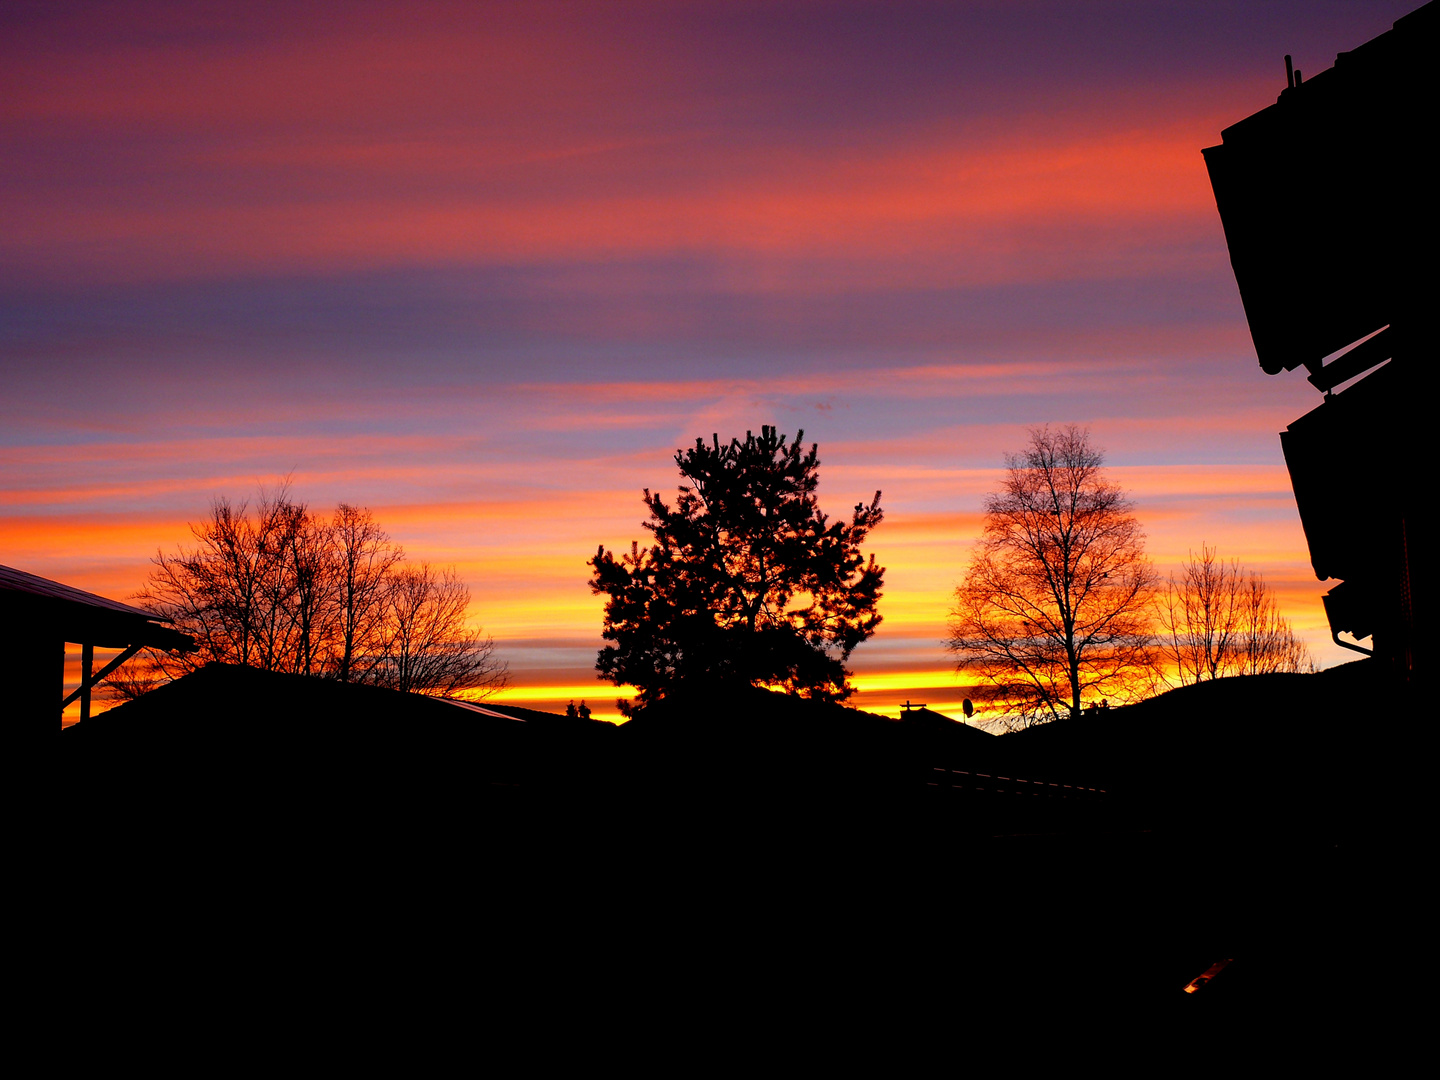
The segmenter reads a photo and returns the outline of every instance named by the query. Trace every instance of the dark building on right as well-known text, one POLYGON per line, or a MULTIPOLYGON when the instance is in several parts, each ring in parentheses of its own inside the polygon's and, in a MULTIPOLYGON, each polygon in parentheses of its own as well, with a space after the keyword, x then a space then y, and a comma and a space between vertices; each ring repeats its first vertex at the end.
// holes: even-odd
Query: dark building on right
POLYGON ((1440 0, 1397 20, 1390 31, 1336 58, 1335 66, 1307 80, 1285 57, 1287 85, 1275 103, 1222 131, 1222 143, 1203 151, 1260 366, 1270 376, 1304 367, 1323 400, 1280 435, 1316 577, 1341 581, 1323 597, 1332 635, 1339 645, 1374 655, 1408 680, 1431 669, 1432 653, 1434 513, 1427 509, 1440 477, 1440 424, 1428 395, 1435 354, 1436 230, 1436 43, 1440 0))

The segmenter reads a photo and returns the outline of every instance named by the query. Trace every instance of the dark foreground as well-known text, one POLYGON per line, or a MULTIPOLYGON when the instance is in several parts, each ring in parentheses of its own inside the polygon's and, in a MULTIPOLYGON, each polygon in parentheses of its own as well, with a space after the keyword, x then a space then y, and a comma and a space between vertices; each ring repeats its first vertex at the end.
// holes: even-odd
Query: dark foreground
POLYGON ((883 1009, 936 1018, 1084 1008, 1263 1024, 1269 1031, 1409 1012, 1415 1006, 1404 958, 1418 956, 1420 762, 1405 699, 1380 691, 1363 662, 1313 676, 1272 676, 1211 684, 1091 718, 998 739, 923 716, 901 723, 761 693, 671 704, 622 727, 514 710, 495 718, 427 699, 217 666, 63 733, 56 798, 57 904, 67 917, 61 953, 108 984, 144 967, 180 984, 266 980, 277 999, 387 994, 402 984, 454 1007, 477 994, 582 1006, 621 999, 636 1007, 750 1008, 767 1017, 792 1008, 883 1009), (1193 995, 1183 987, 1222 960, 1234 960, 1193 995))

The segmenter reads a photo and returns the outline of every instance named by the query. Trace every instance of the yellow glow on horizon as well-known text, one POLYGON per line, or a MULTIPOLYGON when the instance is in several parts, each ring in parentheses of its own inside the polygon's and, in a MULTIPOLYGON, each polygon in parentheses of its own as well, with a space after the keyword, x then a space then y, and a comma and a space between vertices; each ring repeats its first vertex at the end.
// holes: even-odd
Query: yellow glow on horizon
POLYGON ((861 693, 871 693, 918 688, 950 688, 963 696, 969 687, 962 687, 957 681, 954 666, 945 668, 921 670, 900 670, 885 672, 857 672, 849 681, 861 693))
POLYGON ((638 693, 637 689, 629 685, 621 686, 597 681, 593 683, 573 683, 552 684, 530 683, 512 685, 492 694, 482 697, 464 694, 458 695, 477 702, 516 703, 523 701, 567 702, 572 699, 578 703, 583 699, 589 702, 593 697, 601 700, 632 697, 638 693))

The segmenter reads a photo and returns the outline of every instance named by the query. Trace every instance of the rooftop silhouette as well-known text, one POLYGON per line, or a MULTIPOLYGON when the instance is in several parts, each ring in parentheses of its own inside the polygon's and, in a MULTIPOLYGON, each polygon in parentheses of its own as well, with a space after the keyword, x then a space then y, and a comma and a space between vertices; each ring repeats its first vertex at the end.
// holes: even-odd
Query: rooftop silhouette
POLYGON ((1223 130, 1221 144, 1203 150, 1255 348, 1263 371, 1273 375, 1303 366, 1325 400, 1280 435, 1317 579, 1344 579, 1325 596, 1325 610, 1336 645, 1380 657, 1400 678, 1422 677, 1434 664, 1424 620, 1435 608, 1429 517, 1410 469, 1422 456, 1431 358, 1437 206, 1429 135, 1440 111, 1432 70, 1440 41, 1440 4, 1432 2, 1396 21, 1391 31, 1338 56, 1333 67, 1305 80, 1285 56, 1286 82, 1276 103, 1223 130))

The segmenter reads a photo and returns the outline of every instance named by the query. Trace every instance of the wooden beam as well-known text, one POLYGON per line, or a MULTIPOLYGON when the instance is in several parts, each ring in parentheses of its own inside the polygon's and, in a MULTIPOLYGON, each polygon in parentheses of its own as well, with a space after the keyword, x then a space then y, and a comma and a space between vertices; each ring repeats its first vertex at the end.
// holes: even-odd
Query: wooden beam
MULTIPOLYGON (((61 712, 72 702, 83 693, 87 704, 89 691, 122 664, 147 646, 135 644, 127 648, 99 671, 87 677, 88 665, 93 662, 93 646, 84 645, 82 656, 92 657, 90 661, 82 660, 82 685, 64 699, 61 705, 61 712)), ((82 703, 82 719, 88 718, 88 708, 82 703)))
POLYGON ((1322 368, 1312 368, 1308 381, 1327 394, 1337 385, 1350 379, 1391 358, 1393 354, 1394 339, 1387 328, 1333 360, 1322 368))

